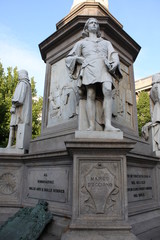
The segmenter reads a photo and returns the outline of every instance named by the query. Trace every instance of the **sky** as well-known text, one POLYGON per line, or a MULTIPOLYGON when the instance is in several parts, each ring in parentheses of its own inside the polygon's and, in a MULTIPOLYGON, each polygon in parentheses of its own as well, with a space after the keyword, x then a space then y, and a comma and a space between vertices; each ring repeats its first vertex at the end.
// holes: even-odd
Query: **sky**
MULTIPOLYGON (((45 64, 41 58, 41 57, 38 45, 44 40, 56 31, 56 23, 58 22, 69 13, 74 0, 22 0, 24 1, 17 0, 0 0, 0 60, 6 72, 7 67, 11 67, 13 68, 17 66, 18 70, 25 69, 29 72, 29 78, 34 77, 36 84, 36 88, 39 96, 43 96, 45 73, 45 64)), ((109 0, 109 12, 123 25, 123 29, 141 46, 141 50, 134 64, 134 74, 136 80, 149 76, 156 73, 160 72, 160 0, 109 0)))

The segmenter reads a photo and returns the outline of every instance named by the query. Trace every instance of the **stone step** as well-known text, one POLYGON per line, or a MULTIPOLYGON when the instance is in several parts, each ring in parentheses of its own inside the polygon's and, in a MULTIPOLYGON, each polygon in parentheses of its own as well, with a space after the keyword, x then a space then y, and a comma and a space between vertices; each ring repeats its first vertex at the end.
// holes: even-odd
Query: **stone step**
POLYGON ((60 240, 60 238, 54 235, 47 233, 43 233, 45 234, 41 233, 43 234, 37 239, 40 240, 60 240))
POLYGON ((155 228, 145 232, 146 233, 143 233, 137 236, 139 240, 160 240, 160 227, 156 227, 158 228, 155 228))

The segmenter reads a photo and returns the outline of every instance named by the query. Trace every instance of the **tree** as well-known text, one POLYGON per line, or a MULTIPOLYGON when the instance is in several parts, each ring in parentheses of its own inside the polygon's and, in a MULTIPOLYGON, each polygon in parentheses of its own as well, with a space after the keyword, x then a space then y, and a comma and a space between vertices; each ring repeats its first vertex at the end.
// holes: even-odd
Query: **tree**
POLYGON ((41 117, 42 111, 43 99, 40 95, 40 97, 37 97, 36 82, 34 81, 34 77, 32 77, 31 80, 32 99, 32 138, 35 138, 40 135, 41 127, 41 117))
POLYGON ((11 99, 13 95, 15 88, 18 82, 18 77, 17 68, 14 68, 12 74, 12 69, 10 66, 7 70, 7 75, 5 75, 3 67, 1 63, 0 64, 0 146, 6 146, 7 142, 8 142, 8 138, 10 126, 10 119, 11 115, 10 112, 11 104, 11 99))
POLYGON ((150 101, 148 93, 144 91, 142 91, 139 95, 138 101, 137 104, 137 109, 138 125, 139 133, 141 136, 141 130, 143 126, 147 123, 151 121, 150 108, 150 101))
MULTIPOLYGON (((8 141, 10 126, 10 117, 11 119, 10 109, 12 104, 11 100, 18 82, 18 75, 17 66, 13 69, 10 67, 7 68, 7 74, 5 74, 4 69, 2 65, 2 63, 0 63, 0 147, 4 147, 7 145, 8 141)), ((32 138, 33 138, 37 137, 40 133, 41 125, 41 120, 40 116, 41 116, 43 97, 37 97, 36 84, 33 77, 31 79, 31 86, 33 99, 32 100, 32 110, 33 108, 32 115, 32 138)))
POLYGON ((41 127, 41 114, 42 112, 43 98, 41 97, 38 98, 34 97, 32 99, 32 138, 35 138, 40 135, 41 127))

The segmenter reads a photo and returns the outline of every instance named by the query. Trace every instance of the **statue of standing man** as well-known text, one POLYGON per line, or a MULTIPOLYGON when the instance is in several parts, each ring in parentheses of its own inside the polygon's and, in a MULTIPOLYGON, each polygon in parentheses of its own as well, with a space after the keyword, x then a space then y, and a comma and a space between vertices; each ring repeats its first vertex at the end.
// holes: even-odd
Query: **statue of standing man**
POLYGON ((88 118, 89 128, 86 130, 92 131, 96 130, 96 93, 98 88, 100 87, 102 92, 103 98, 104 124, 105 126, 104 131, 120 131, 111 125, 112 113, 112 91, 113 87, 112 76, 118 80, 122 78, 122 75, 120 69, 120 63, 118 53, 114 49, 110 42, 101 38, 100 28, 97 19, 93 18, 89 18, 86 23, 84 27, 82 35, 83 35, 84 39, 77 42, 69 54, 66 59, 66 65, 69 70, 71 78, 77 79, 79 88, 85 87, 87 94, 86 109, 86 113, 88 118))
POLYGON ((9 137, 8 144, 7 148, 10 148, 21 149, 25 151, 29 149, 29 143, 31 139, 32 131, 32 105, 31 86, 30 81, 28 76, 28 72, 26 70, 22 70, 18 72, 18 78, 19 82, 16 87, 14 94, 12 98, 12 106, 10 112, 11 112, 10 131, 9 137))
POLYGON ((154 75, 153 74, 152 81, 152 87, 150 93, 151 105, 150 103, 151 107, 151 113, 152 123, 160 123, 160 74, 158 73, 154 75))
POLYGON ((149 140, 149 138, 151 138, 152 144, 153 152, 155 152, 156 156, 160 157, 160 73, 156 73, 158 74, 153 75, 152 80, 152 87, 150 93, 150 108, 151 118, 151 122, 146 123, 142 128, 142 136, 146 139, 144 140, 149 140))

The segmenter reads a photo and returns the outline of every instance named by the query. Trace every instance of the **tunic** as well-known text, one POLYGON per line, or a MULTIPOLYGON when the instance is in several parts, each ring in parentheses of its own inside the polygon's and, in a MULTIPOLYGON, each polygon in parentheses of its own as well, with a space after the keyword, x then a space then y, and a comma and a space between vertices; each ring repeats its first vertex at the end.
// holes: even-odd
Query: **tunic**
POLYGON ((118 54, 114 49, 111 43, 108 41, 101 38, 93 39, 86 37, 86 38, 77 42, 69 54, 66 59, 66 65, 69 70, 70 74, 71 77, 78 80, 78 86, 81 87, 83 83, 83 85, 95 84, 96 83, 111 82, 112 84, 112 77, 110 73, 109 72, 109 66, 111 63, 118 62, 118 64, 114 77, 118 78, 119 79, 122 77, 119 66, 119 59, 118 54), (78 64, 76 60, 77 57, 83 57, 84 59, 82 65, 78 64))

